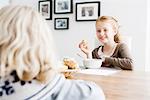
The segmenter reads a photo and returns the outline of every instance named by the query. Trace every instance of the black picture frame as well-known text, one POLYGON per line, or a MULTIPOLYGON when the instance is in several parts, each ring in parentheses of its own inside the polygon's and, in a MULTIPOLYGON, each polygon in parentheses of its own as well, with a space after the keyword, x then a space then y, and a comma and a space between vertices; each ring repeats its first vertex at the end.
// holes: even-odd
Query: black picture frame
POLYGON ((100 15, 101 6, 100 8, 101 5, 101 2, 99 1, 95 1, 93 2, 82 2, 76 3, 76 18, 75 16, 76 21, 96 21, 96 20, 100 15))
POLYGON ((47 20, 52 20, 52 0, 46 0, 44 1, 38 1, 38 10, 41 15, 47 20))
POLYGON ((55 18, 54 21, 54 26, 55 30, 64 30, 69 29, 69 17, 65 17, 61 18, 55 18))
POLYGON ((54 14, 62 14, 73 13, 73 0, 54 0, 54 14))

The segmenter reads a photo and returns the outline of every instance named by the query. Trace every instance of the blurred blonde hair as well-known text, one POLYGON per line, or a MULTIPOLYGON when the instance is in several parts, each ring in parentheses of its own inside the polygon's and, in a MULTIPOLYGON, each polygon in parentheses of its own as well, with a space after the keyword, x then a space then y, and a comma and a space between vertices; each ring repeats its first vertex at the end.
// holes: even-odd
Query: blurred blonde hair
POLYGON ((114 18, 110 16, 103 16, 99 17, 96 21, 96 24, 101 21, 102 22, 110 22, 113 27, 113 28, 116 33, 114 36, 114 40, 116 43, 120 43, 122 39, 121 40, 121 36, 119 32, 119 26, 118 21, 114 18))
POLYGON ((0 76, 3 77, 9 73, 14 69, 17 73, 18 77, 22 80, 31 80, 34 78, 42 82, 46 81, 46 79, 51 76, 47 76, 52 72, 53 66, 54 68, 53 45, 52 34, 46 22, 39 13, 35 11, 31 8, 26 6, 7 6, 0 9, 0 76))

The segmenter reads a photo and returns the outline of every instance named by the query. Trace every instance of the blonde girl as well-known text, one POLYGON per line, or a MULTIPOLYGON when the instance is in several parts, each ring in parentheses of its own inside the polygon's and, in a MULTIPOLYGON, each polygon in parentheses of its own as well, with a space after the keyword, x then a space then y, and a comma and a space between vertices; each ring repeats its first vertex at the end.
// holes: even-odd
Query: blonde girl
MULTIPOLYGON (((114 18, 110 16, 100 16, 96 21, 96 35, 98 39, 102 45, 101 45, 93 50, 92 53, 92 57, 96 59, 103 59, 103 63, 102 66, 107 67, 113 67, 122 69, 131 70, 132 70, 133 66, 133 61, 131 57, 127 45, 123 43, 121 43, 121 40, 119 32, 119 26, 118 21, 114 18)), ((88 59, 91 53, 87 43, 83 41, 81 41, 80 45, 79 43, 79 47, 87 56, 88 59)))

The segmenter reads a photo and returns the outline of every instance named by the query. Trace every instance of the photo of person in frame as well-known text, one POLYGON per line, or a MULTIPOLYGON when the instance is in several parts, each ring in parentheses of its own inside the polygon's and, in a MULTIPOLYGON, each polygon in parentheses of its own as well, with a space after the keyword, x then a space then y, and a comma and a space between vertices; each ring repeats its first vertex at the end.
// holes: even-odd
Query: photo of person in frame
POLYGON ((94 8, 92 7, 82 7, 81 14, 82 17, 89 17, 94 15, 94 8))
POLYGON ((68 10, 69 7, 68 6, 69 2, 67 1, 59 1, 61 2, 57 2, 57 7, 58 11, 64 10, 68 10))
POLYGON ((48 16, 48 4, 44 4, 40 7, 43 7, 41 9, 43 17, 44 16, 48 16))

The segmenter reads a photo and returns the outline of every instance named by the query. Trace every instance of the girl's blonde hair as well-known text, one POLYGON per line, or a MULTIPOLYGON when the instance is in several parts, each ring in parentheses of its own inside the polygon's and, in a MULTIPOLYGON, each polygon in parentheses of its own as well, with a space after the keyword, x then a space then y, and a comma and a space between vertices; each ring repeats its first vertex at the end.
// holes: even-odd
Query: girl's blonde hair
POLYGON ((0 76, 3 77, 8 74, 14 69, 17 73, 18 77, 22 80, 31 80, 35 78, 42 82, 46 81, 46 79, 51 76, 47 76, 51 73, 54 66, 53 47, 52 33, 51 32, 46 22, 39 13, 35 11, 31 8, 26 6, 7 6, 0 9, 0 76))
POLYGON ((117 43, 120 43, 121 41, 121 37, 119 31, 119 26, 118 21, 114 18, 110 16, 103 16, 99 17, 96 21, 96 24, 101 21, 102 22, 106 22, 106 21, 111 23, 113 27, 113 28, 116 33, 114 37, 114 41, 117 43))

